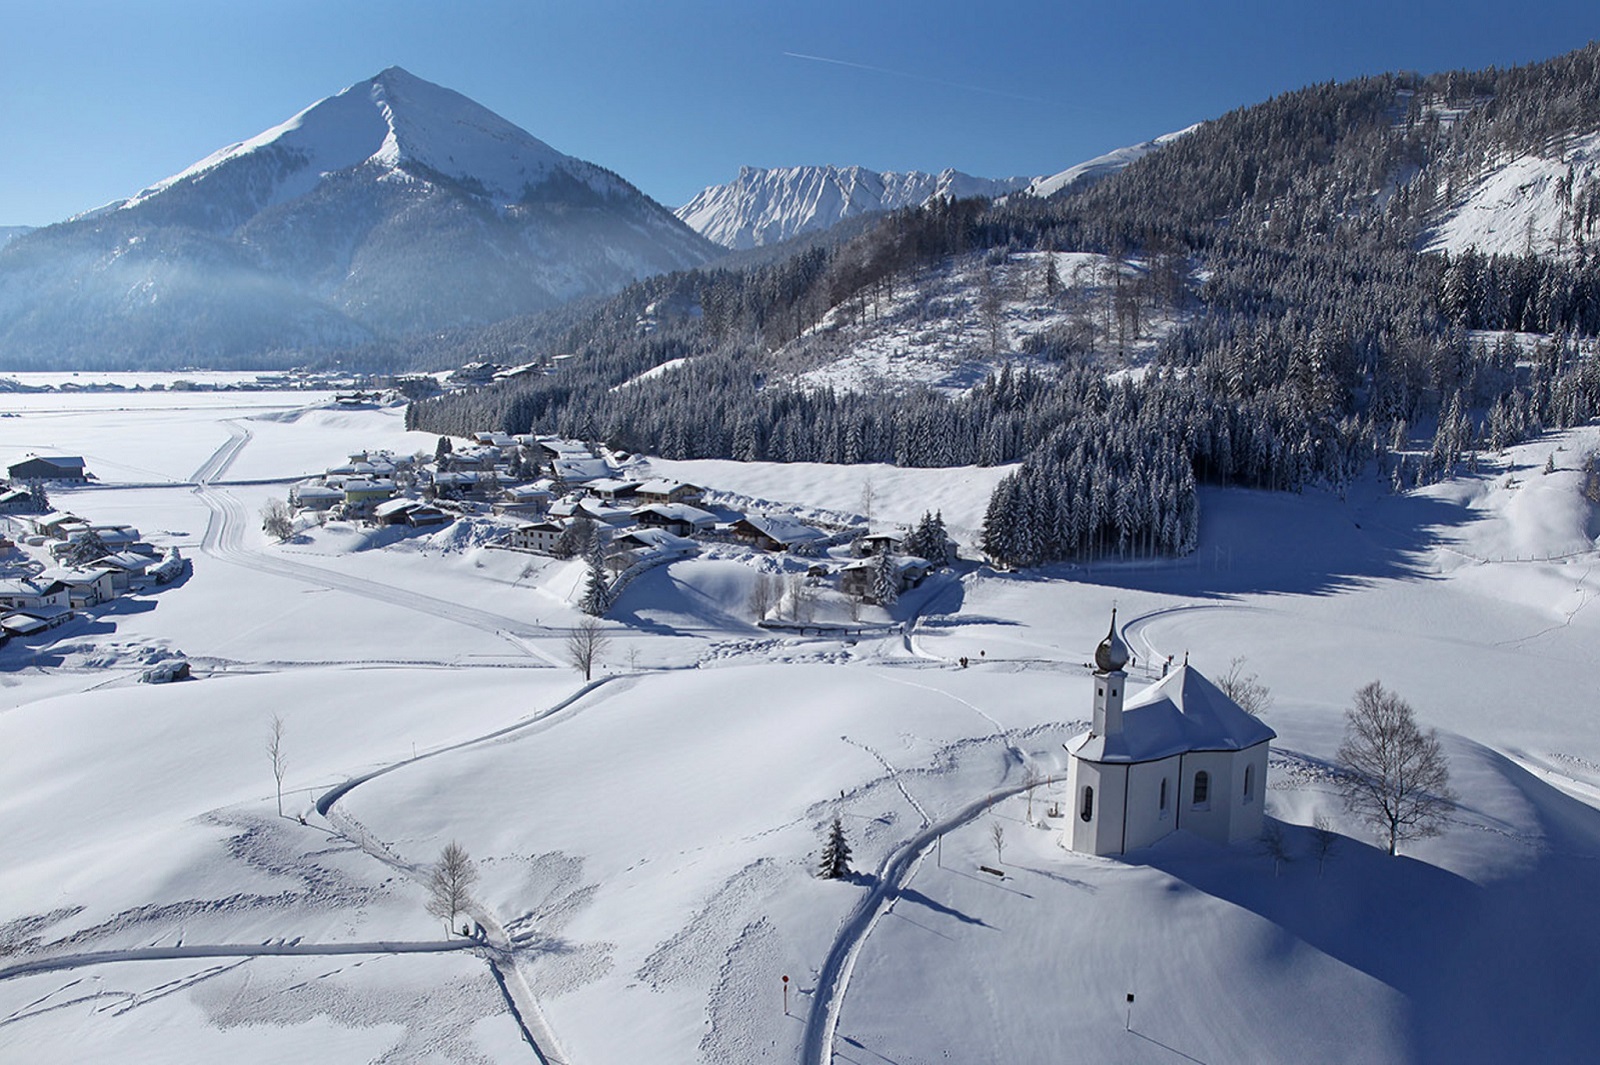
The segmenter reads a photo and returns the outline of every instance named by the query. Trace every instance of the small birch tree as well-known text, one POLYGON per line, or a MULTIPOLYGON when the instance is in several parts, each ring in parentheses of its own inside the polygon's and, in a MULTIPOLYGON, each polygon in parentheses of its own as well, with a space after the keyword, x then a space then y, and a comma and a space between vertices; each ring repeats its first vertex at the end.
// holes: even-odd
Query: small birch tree
POLYGON ((286 773, 287 761, 283 746, 284 724, 280 715, 274 714, 270 724, 266 750, 270 758, 276 786, 277 810, 280 817, 284 816, 282 800, 283 781, 286 773))
POLYGON ((478 874, 466 851, 456 841, 451 841, 443 850, 430 875, 428 886, 430 896, 427 905, 428 913, 445 921, 448 933, 453 934, 455 917, 470 904, 470 889, 477 879, 478 874))

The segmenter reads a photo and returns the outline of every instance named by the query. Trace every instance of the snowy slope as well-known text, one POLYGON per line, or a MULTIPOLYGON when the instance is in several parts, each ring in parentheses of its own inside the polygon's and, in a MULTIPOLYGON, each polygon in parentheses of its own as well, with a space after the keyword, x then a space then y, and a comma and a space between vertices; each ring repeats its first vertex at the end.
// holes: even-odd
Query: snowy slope
POLYGON ((1028 186, 1028 178, 986 179, 947 169, 935 175, 921 172, 874 172, 861 167, 803 166, 771 169, 744 167, 735 181, 705 189, 675 212, 686 224, 709 239, 728 248, 743 249, 778 243, 802 233, 824 229, 848 218, 923 204, 934 198, 996 197, 1028 186))
MULTIPOLYGON (((0 652, 0 1061, 463 1062, 545 1060, 683 1062, 832 1061, 1573 1061, 1593 1058, 1600 1018, 1579 1005, 1594 992, 1593 864, 1600 849, 1600 726, 1593 711, 1593 649, 1600 644, 1600 511, 1582 497, 1600 426, 1578 428, 1487 459, 1485 471, 1401 496, 1363 480, 1344 497, 1203 488, 1200 550, 1187 559, 1000 573, 974 564, 901 600, 898 626, 842 639, 756 629, 746 602, 754 573, 810 565, 720 544, 632 583, 604 625, 613 642, 592 688, 562 662, 575 611, 551 591, 568 566, 474 545, 451 530, 392 541, 334 525, 283 547, 266 542, 256 514, 290 477, 361 446, 432 450, 393 410, 332 411, 295 394, 22 394, 0 426, 0 456, 44 449, 86 454, 105 484, 52 492, 53 503, 100 521, 131 521, 195 562, 188 578, 0 652), (1062 746, 1085 727, 1094 692, 1086 663, 1116 602, 1140 688, 1175 654, 1215 679, 1239 654, 1273 691, 1266 814, 1282 823, 1292 859, 1280 869, 1256 846, 1219 848, 1181 834, 1119 860, 1075 856, 1060 848, 1062 746), (1460 803, 1439 836, 1387 856, 1341 808, 1330 767, 1352 692, 1378 677, 1442 733, 1460 803), (470 916, 488 928, 488 944, 452 942, 425 909, 427 867, 452 839, 478 863, 470 916), (841 817, 859 877, 830 883, 811 876, 825 826, 841 817), (176 647, 192 655, 199 678, 161 687, 136 683, 138 663, 176 647), (284 818, 263 740, 275 714, 285 721, 284 818), (1325 869, 1314 858, 1310 826, 1321 816, 1339 835, 1325 869), (1030 803, 1021 790, 1031 768, 1045 778, 1030 803)), ((859 511, 869 482, 877 520, 906 521, 937 505, 969 541, 998 471, 650 462, 653 469, 755 499, 859 511)))
POLYGON ((1521 156, 1492 168, 1467 190, 1459 202, 1447 208, 1426 237, 1427 250, 1457 253, 1473 247, 1485 254, 1528 254, 1576 256, 1575 236, 1591 243, 1595 236, 1596 215, 1586 206, 1600 201, 1600 131, 1575 139, 1546 154, 1521 156))
POLYGON ((1197 124, 1185 129, 1163 135, 1139 144, 1119 148, 1105 154, 1077 164, 1056 174, 1036 179, 1024 190, 1030 195, 1044 198, 1066 189, 1084 187, 1119 171, 1138 159, 1178 139, 1197 128, 1197 124))

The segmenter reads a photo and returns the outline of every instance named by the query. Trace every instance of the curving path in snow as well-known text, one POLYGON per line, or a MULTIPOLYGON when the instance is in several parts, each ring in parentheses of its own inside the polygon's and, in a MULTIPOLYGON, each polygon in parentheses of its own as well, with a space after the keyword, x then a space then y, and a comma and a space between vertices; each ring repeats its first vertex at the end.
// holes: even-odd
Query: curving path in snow
POLYGON ((966 825, 987 811, 995 801, 1022 793, 1029 785, 1024 782, 993 792, 965 806, 950 817, 924 828, 887 856, 881 864, 871 889, 850 913, 836 935, 819 974, 811 1010, 806 1018, 802 1046, 802 1061, 807 1065, 831 1065, 834 1058, 833 1045, 839 1017, 857 958, 881 917, 891 909, 901 890, 919 868, 930 847, 944 834, 966 825))
MULTIPOLYGON (((621 678, 609 676, 588 682, 571 695, 544 710, 514 724, 353 777, 323 793, 314 804, 318 814, 325 818, 339 835, 385 865, 410 878, 425 883, 430 871, 428 866, 408 861, 371 836, 354 818, 335 810, 335 805, 357 787, 376 778, 438 756, 495 741, 549 721, 600 688, 621 678)), ((529 1047, 544 1065, 560 1065, 567 1060, 531 989, 515 963, 513 939, 498 915, 476 902, 466 911, 484 930, 488 952, 484 955, 500 990, 529 1047)))
MULTIPOLYGON (((328 589, 349 593, 452 621, 509 639, 513 646, 554 666, 565 667, 569 663, 527 641, 529 637, 566 638, 566 630, 530 623, 428 595, 304 563, 249 550, 244 545, 244 530, 250 522, 241 503, 232 494, 201 482, 193 490, 211 512, 200 550, 220 561, 328 589)), ((224 460, 223 467, 237 454, 237 448, 224 460)))
POLYGON ((228 429, 230 436, 190 477, 190 482, 197 485, 206 485, 222 476, 244 448, 253 438, 253 434, 232 418, 219 423, 228 429))

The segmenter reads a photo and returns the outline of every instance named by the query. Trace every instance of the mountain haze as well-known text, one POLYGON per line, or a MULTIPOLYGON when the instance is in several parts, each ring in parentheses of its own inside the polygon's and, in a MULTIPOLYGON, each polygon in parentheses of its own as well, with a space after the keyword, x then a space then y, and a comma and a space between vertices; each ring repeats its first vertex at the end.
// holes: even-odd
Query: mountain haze
POLYGON ((467 98, 394 67, 311 106, 279 126, 224 149, 131 197, 15 240, 0 250, 0 349, 11 366, 261 362, 262 353, 355 343, 414 331, 488 322, 619 288, 643 276, 700 264, 717 250, 617 174, 559 152, 467 98))

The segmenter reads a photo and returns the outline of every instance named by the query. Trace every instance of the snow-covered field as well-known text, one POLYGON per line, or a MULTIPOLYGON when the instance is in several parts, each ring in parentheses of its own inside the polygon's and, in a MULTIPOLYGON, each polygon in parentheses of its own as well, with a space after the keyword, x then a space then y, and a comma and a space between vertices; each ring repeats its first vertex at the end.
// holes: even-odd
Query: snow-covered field
MULTIPOLYGON (((1581 494, 1600 428, 1516 448, 1497 469, 1398 498, 1367 485, 1336 497, 1205 490, 1200 551, 1181 561, 1001 574, 971 563, 898 604, 905 631, 855 641, 778 635, 748 624, 752 560, 730 550, 649 571, 626 589, 595 684, 565 665, 570 566, 489 549, 447 531, 378 548, 334 529, 279 548, 257 531, 261 502, 354 449, 432 450, 433 438, 404 432, 398 410, 327 411, 303 393, 189 394, 7 396, 0 458, 30 450, 85 454, 102 485, 52 493, 53 503, 91 518, 130 522, 194 560, 188 579, 0 652, 0 1061, 487 1062, 1381 1061, 1584 1060, 1598 1043, 1600 929, 1589 913, 1600 850, 1597 511, 1581 494), (1216 677, 1240 654, 1273 692, 1268 814, 1284 822, 1293 859, 1280 869, 1254 844, 1223 849, 1180 834, 1119 861, 1073 855, 1060 848, 1062 747, 1090 716, 1089 658, 1115 602, 1137 660, 1135 680, 1171 654, 1216 677), (1352 692, 1377 677, 1443 733, 1460 802, 1445 834, 1388 857, 1341 811, 1329 768, 1352 692), (454 840, 474 858, 481 942, 451 936, 425 911, 427 866, 454 840), (812 877, 825 826, 840 815, 860 873, 848 883, 812 877), (191 656, 198 678, 160 687, 135 683, 142 663, 175 649, 191 656), (1312 857, 1309 824, 1321 813, 1343 834, 1324 868, 1312 857), (283 818, 265 745, 274 714, 284 722, 283 818), (1029 767, 1048 778, 1029 799, 1021 790, 1029 767)), ((860 513, 868 482, 875 520, 910 522, 937 508, 970 545, 998 471, 655 462, 656 470, 745 498, 860 513)))

